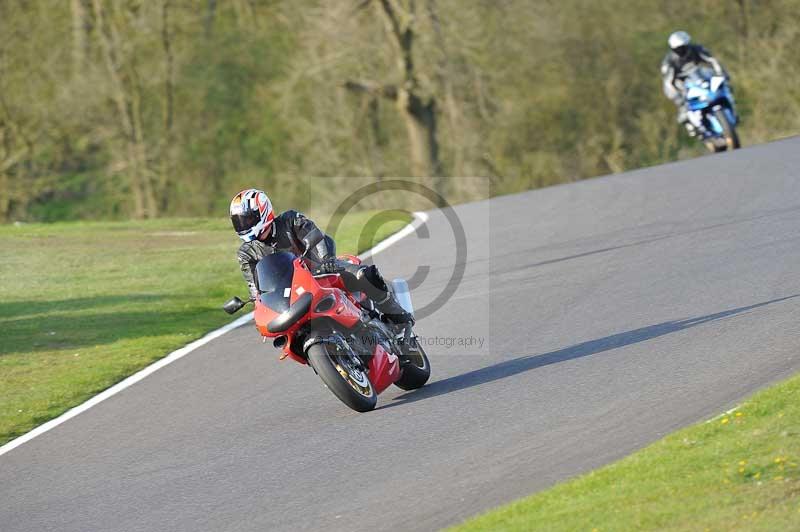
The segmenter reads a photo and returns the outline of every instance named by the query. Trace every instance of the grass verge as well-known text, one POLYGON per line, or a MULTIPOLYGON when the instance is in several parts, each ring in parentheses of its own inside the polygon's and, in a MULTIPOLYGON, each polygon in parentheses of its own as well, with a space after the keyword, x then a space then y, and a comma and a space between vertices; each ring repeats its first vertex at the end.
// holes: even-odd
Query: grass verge
POLYGON ((679 431, 618 462, 472 519, 452 530, 463 532, 482 530, 614 531, 629 530, 696 530, 700 531, 761 530, 800 530, 800 375, 784 382, 757 393, 734 412, 679 431))
MULTIPOLYGON (((231 320, 221 309, 221 304, 232 295, 246 293, 235 257, 238 240, 225 220, 160 220, 143 222, 37 224, 18 226, 0 226, 0 437, 0 445, 57 416, 172 351, 231 320)), ((335 235, 339 254, 363 251, 403 226, 410 218, 403 213, 383 214, 368 211, 346 216, 335 235)))

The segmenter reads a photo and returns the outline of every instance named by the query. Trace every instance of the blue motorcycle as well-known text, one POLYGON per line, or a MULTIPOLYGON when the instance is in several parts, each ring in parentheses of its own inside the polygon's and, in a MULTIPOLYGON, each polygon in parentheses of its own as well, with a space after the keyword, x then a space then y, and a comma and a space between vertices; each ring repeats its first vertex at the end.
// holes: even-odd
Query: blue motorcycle
POLYGON ((738 122, 733 95, 727 79, 723 76, 715 75, 712 70, 705 68, 698 68, 689 75, 684 81, 686 101, 688 119, 698 133, 709 150, 715 152, 737 149, 741 146, 736 129, 738 122))

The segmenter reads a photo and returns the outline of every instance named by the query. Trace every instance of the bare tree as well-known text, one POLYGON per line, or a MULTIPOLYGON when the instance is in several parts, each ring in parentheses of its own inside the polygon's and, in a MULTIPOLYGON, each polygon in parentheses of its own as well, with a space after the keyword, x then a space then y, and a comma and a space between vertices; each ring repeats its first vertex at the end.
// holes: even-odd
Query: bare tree
POLYGON ((369 0, 361 5, 372 3, 385 24, 389 42, 394 49, 396 60, 396 70, 401 82, 396 84, 381 83, 373 81, 350 80, 345 83, 346 87, 352 91, 385 98, 394 102, 403 119, 408 139, 412 174, 417 177, 437 177, 442 175, 442 167, 439 154, 439 143, 437 131, 437 102, 434 95, 425 93, 419 82, 414 57, 416 6, 415 0, 409 0, 405 8, 395 0, 369 0))
POLYGON ((94 15, 98 28, 98 35, 104 55, 107 72, 111 80, 113 97, 117 110, 117 114, 126 144, 127 166, 134 203, 134 218, 154 217, 157 213, 155 196, 147 167, 147 158, 143 135, 141 117, 141 97, 135 68, 128 68, 126 72, 121 64, 120 53, 121 44, 118 31, 113 20, 109 20, 102 0, 93 0, 94 15))
POLYGON ((207 4, 204 19, 204 31, 207 38, 211 36, 213 31, 214 23, 216 15, 217 5, 217 0, 207 0, 207 4))
POLYGON ((91 22, 88 7, 85 0, 71 0, 70 7, 72 18, 72 73, 74 77, 83 74, 85 68, 88 60, 89 50, 89 40, 91 29, 91 22))
POLYGON ((172 47, 169 15, 170 11, 170 0, 162 0, 161 7, 161 40, 163 49, 165 74, 164 79, 164 95, 162 107, 163 126, 163 134, 161 154, 161 166, 159 180, 159 206, 162 211, 168 208, 170 181, 170 155, 173 138, 174 90, 174 57, 172 47))

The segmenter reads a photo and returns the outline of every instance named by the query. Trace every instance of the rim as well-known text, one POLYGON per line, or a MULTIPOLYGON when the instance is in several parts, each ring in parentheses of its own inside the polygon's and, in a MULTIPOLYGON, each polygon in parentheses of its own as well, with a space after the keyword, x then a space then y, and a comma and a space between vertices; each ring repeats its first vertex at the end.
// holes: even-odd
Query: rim
POLYGON ((423 370, 427 368, 426 356, 424 349, 419 344, 415 336, 413 339, 413 344, 414 350, 412 351, 406 348, 406 356, 411 363, 418 368, 423 369, 423 370))
POLYGON ((348 354, 333 354, 328 351, 328 355, 333 363, 335 368, 345 382, 358 393, 366 397, 372 397, 374 393, 371 383, 366 372, 360 367, 355 365, 348 354))

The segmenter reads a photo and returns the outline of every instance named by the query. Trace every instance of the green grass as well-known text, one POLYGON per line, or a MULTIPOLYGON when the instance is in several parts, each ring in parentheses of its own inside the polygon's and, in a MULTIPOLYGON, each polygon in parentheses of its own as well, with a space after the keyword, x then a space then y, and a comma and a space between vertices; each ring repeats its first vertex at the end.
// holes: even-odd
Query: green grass
MULTIPOLYGON (((142 222, 33 224, 20 226, 0 226, 0 445, 69 409, 179 347, 232 320, 221 311, 221 304, 231 296, 247 294, 234 254, 239 241, 225 220, 161 220, 142 222)), ((406 224, 408 215, 376 216, 374 211, 348 215, 335 235, 339 254, 366 249, 406 224)))
POLYGON ((756 394, 733 413, 681 430, 618 462, 472 519, 453 529, 462 532, 482 530, 615 531, 635 530, 716 531, 745 530, 800 530, 800 375, 756 394))

